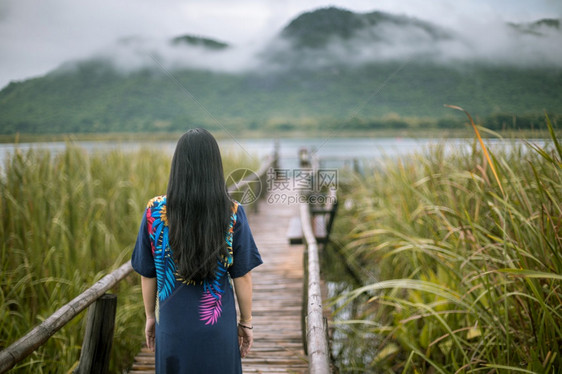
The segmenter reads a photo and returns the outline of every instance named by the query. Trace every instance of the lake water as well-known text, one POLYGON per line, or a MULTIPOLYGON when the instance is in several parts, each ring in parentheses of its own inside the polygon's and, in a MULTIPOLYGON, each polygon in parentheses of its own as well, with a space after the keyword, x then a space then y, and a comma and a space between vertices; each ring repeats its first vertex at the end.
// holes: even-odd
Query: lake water
MULTIPOLYGON (((393 156, 406 155, 413 152, 425 150, 432 145, 443 144, 449 149, 453 150, 462 147, 469 148, 473 139, 461 139, 403 138, 399 137, 389 138, 353 138, 347 137, 323 138, 318 137, 314 138, 297 138, 227 139, 218 140, 223 153, 246 153, 253 157, 260 158, 273 152, 276 141, 279 145, 280 167, 285 168, 293 168, 298 166, 298 151, 303 147, 315 150, 320 159, 325 160, 321 166, 328 167, 337 167, 352 159, 363 160, 373 160, 385 156, 393 156)), ((172 155, 175 147, 176 141, 133 142, 99 141, 77 141, 73 143, 83 148, 89 152, 101 152, 119 149, 125 151, 133 151, 143 148, 154 148, 172 155)), ((7 155, 18 149, 25 152, 29 149, 48 149, 54 153, 62 152, 66 147, 66 142, 0 144, 0 169, 4 166, 7 155)), ((485 142, 493 149, 498 147, 513 146, 513 141, 490 139, 485 142)), ((545 140, 533 140, 532 142, 544 145, 545 140)))

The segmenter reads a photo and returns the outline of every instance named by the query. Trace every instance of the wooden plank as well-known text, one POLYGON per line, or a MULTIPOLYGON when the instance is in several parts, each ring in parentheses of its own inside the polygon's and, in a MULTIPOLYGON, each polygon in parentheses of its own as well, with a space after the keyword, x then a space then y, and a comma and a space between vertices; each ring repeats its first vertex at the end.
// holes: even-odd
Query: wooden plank
POLYGON ((298 244, 303 244, 303 236, 301 224, 300 217, 296 216, 291 218, 287 232, 287 237, 289 240, 289 244, 293 245, 298 244))

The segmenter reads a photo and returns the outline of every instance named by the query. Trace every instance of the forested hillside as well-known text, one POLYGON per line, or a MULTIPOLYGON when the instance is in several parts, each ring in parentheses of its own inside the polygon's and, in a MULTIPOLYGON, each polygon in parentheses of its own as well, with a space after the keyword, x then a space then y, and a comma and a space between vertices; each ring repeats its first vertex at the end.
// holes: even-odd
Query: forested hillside
MULTIPOLYGON (((312 130, 346 125, 347 129, 363 129, 421 127, 455 127, 463 125, 443 104, 458 104, 483 119, 493 128, 528 128, 540 126, 546 110, 555 120, 562 111, 562 68, 551 64, 538 65, 470 60, 461 62, 442 57, 440 43, 464 43, 459 35, 425 21, 378 12, 359 14, 335 8, 327 8, 304 14, 290 22, 279 34, 256 54, 252 67, 236 69, 214 68, 212 61, 221 59, 226 61, 236 46, 206 38, 184 35, 172 38, 163 50, 140 49, 145 62, 133 69, 124 69, 109 56, 68 63, 43 77, 11 83, 0 92, 0 132, 6 134, 19 133, 54 133, 163 131, 181 130, 189 126, 206 126, 210 128, 284 130, 312 130), (167 63, 168 50, 188 56, 204 56, 210 63, 196 65, 167 63), (422 46, 418 52, 401 55, 394 45, 399 42, 422 46)), ((560 33, 558 21, 547 20, 528 25, 510 25, 514 32, 541 40, 548 33, 560 33)))

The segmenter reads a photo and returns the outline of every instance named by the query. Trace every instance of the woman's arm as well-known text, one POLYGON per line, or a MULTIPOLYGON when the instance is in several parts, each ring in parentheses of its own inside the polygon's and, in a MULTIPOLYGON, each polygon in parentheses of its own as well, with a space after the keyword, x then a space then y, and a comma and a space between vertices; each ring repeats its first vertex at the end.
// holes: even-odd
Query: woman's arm
POLYGON ((244 276, 233 279, 240 312, 240 319, 238 327, 238 332, 241 356, 241 357, 245 357, 248 353, 253 343, 252 307, 252 281, 251 272, 247 272, 244 276))
POLYGON ((155 347, 155 308, 157 287, 156 278, 148 278, 141 275, 141 284, 144 307, 145 308, 146 322, 145 330, 146 340, 147 347, 153 351, 154 351, 155 347))

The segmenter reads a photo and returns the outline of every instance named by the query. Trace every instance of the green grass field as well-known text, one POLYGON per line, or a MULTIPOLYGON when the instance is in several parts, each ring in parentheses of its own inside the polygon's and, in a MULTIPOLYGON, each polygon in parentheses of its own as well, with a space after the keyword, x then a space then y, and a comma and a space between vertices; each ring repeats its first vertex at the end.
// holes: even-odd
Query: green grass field
POLYGON ((338 310, 335 319, 338 355, 342 372, 421 373, 559 373, 562 367, 562 163, 562 148, 553 132, 545 147, 530 143, 507 150, 491 150, 490 161, 485 157, 483 148, 476 139, 467 149, 460 147, 452 151, 437 147, 410 157, 378 161, 364 177, 356 176, 351 185, 339 191, 342 205, 336 221, 335 250, 347 259, 348 266, 362 282, 331 301, 338 310))
MULTIPOLYGON (((165 193, 171 156, 148 148, 129 153, 121 151, 91 154, 69 143, 63 153, 54 156, 47 150, 16 151, 0 169, 0 287, 0 349, 5 348, 43 320, 105 275, 127 261, 130 257, 146 202, 153 196, 165 193)), ((112 373, 122 372, 132 361, 144 340, 144 316, 138 276, 132 274, 111 291, 119 296, 112 353, 111 368, 112 373)), ((82 319, 84 312, 55 335, 43 346, 12 371, 19 373, 67 373, 78 363, 84 328, 82 319)), ((255 168, 257 163, 242 155, 228 153, 224 158, 225 173, 241 166, 255 168)))

